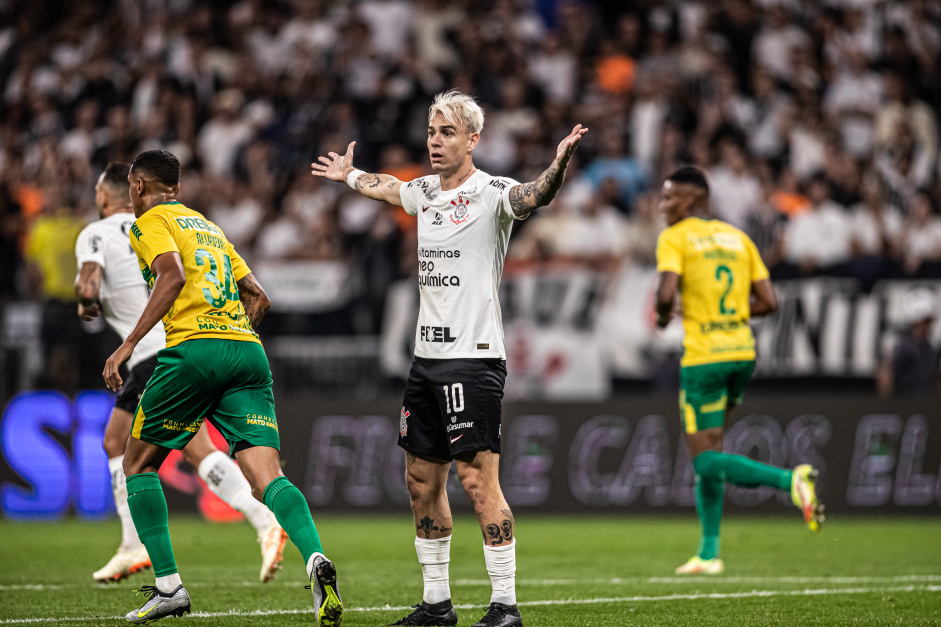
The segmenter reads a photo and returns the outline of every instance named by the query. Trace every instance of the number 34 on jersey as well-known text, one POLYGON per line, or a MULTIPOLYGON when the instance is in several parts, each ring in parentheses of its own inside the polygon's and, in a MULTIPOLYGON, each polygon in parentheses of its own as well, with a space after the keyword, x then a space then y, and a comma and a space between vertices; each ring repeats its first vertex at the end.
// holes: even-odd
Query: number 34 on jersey
POLYGON ((174 201, 152 208, 137 220, 131 230, 131 244, 137 256, 145 280, 152 286, 155 279, 150 265, 161 253, 178 252, 186 274, 186 284, 164 320, 168 348, 188 339, 213 338, 259 341, 257 335, 251 327, 239 298, 237 282, 250 273, 250 269, 228 241, 219 227, 198 213, 174 201))

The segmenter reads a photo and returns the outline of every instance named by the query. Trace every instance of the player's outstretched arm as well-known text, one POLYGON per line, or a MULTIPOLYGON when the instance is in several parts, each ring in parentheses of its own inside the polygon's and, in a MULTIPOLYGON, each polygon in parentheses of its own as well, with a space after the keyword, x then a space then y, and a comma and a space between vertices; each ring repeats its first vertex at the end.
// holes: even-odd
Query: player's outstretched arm
POLYGON ((764 279, 752 283, 752 288, 750 308, 750 313, 752 318, 768 315, 777 311, 778 303, 776 293, 769 279, 764 279))
POLYGON ((170 310, 185 285, 186 279, 185 273, 179 253, 174 251, 160 254, 152 261, 151 268, 155 276, 150 298, 136 325, 126 339, 106 362, 103 375, 107 387, 114 392, 120 388, 123 382, 119 372, 119 367, 128 360, 137 344, 170 310))
POLYGON ((253 329, 257 330, 260 324, 270 307, 271 303, 264 290, 253 274, 250 273, 237 282, 240 299, 251 324, 253 329))
POLYGON ((318 158, 319 163, 311 163, 312 175, 324 177, 337 182, 346 182, 352 185, 354 189, 369 198, 387 202, 396 206, 403 206, 400 195, 401 181, 391 175, 360 172, 353 181, 347 181, 350 174, 356 170, 352 164, 355 141, 349 144, 346 154, 341 156, 334 152, 329 152, 327 157, 322 156, 318 158))
POLYGON ((87 261, 83 263, 75 282, 75 289, 78 302, 78 316, 85 321, 89 321, 98 316, 100 311, 97 301, 99 295, 102 276, 102 269, 100 264, 92 261, 87 261))
POLYGON ((541 174, 535 181, 514 186, 509 191, 509 198, 511 206, 516 216, 521 219, 528 217, 536 208, 548 205, 552 200, 562 185, 566 168, 582 137, 589 130, 578 124, 568 136, 562 140, 557 149, 557 156, 548 169, 541 174))

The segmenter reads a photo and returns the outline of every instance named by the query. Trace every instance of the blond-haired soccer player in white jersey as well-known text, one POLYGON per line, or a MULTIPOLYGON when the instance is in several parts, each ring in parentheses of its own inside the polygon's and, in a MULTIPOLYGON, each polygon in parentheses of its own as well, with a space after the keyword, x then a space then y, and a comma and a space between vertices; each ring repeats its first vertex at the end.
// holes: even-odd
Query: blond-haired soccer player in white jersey
POLYGON ((418 218, 418 257, 420 305, 415 354, 401 409, 399 446, 406 450, 406 479, 416 526, 416 548, 424 579, 423 602, 395 625, 454 625, 458 622, 449 591, 448 568, 452 520, 445 488, 451 461, 456 460, 458 475, 475 509, 484 538, 484 556, 493 587, 489 611, 474 627, 504 627, 522 624, 515 596, 515 522, 500 487, 498 477, 501 407, 506 370, 504 340, 498 292, 512 221, 526 218, 535 209, 549 203, 562 185, 566 167, 586 130, 579 125, 558 146, 555 160, 537 180, 526 184, 485 173, 475 167, 471 158, 483 128, 484 114, 473 98, 453 90, 437 95, 429 110, 427 145, 434 174, 405 183, 389 175, 366 173, 353 167, 354 141, 343 155, 331 152, 312 166, 314 175, 345 182, 365 196, 399 206, 418 218))
MULTIPOLYGON (((150 291, 140 272, 137 257, 130 244, 130 233, 135 217, 128 190, 127 175, 130 163, 110 162, 100 177, 95 187, 100 220, 89 224, 81 233, 75 245, 79 272, 75 280, 79 314, 85 321, 102 314, 109 326, 125 340, 134 327, 148 302, 150 291)), ((134 412, 146 385, 157 365, 157 352, 167 347, 163 325, 155 325, 137 345, 127 363, 129 374, 117 396, 114 409, 106 427, 103 445, 107 455, 116 507, 122 527, 122 541, 117 552, 106 565, 92 575, 97 581, 118 581, 151 566, 150 556, 139 538, 130 513, 123 461, 134 412)), ((214 493, 235 509, 243 513, 255 529, 262 549, 263 562, 260 577, 262 581, 268 582, 280 568, 287 535, 267 507, 252 497, 250 486, 234 462, 213 444, 204 425, 182 451, 183 459, 194 468, 214 493)))

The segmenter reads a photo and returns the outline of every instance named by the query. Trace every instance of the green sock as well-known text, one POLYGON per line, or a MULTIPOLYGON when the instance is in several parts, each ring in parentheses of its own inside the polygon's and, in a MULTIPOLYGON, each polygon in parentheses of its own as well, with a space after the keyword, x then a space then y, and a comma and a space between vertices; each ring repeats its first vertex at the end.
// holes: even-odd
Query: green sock
POLYGON ((714 478, 740 486, 749 488, 761 486, 769 486, 777 489, 790 491, 792 471, 768 465, 743 456, 710 451, 701 452, 692 462, 696 473, 704 477, 714 478))
POLYGON ((306 500, 301 492, 285 477, 281 476, 271 481, 265 489, 263 496, 264 503, 275 515, 279 523, 288 534, 291 540, 300 551, 306 564, 312 555, 318 552, 323 553, 323 548, 306 500))
POLYGON ((720 479, 703 477, 697 474, 695 487, 697 512, 702 523, 702 536, 699 548, 697 552, 698 557, 706 560, 716 558, 719 554, 719 535, 723 504, 724 492, 724 484, 720 479))
POLYGON ((142 473, 127 476, 128 506, 140 540, 145 545, 152 564, 155 576, 159 577, 178 573, 168 528, 168 512, 165 497, 157 473, 142 473))

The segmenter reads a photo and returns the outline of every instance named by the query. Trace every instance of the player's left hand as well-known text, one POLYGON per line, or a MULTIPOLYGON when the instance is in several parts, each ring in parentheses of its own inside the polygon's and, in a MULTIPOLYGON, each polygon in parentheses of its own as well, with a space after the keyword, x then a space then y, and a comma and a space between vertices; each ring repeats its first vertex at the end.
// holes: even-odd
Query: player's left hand
POLYGON ((100 315, 100 308, 97 303, 87 306, 85 306, 80 303, 78 305, 78 314, 81 320, 88 322, 96 318, 100 315))
POLYGON ((562 140, 557 149, 557 160, 559 160, 561 165, 565 166, 577 148, 582 137, 589 129, 583 128, 581 124, 577 124, 573 129, 569 136, 562 140))
POLYGON ((127 361, 133 352, 134 346, 124 341, 106 362, 103 372, 103 377, 108 389, 113 392, 117 392, 124 383, 119 373, 120 366, 127 361))

